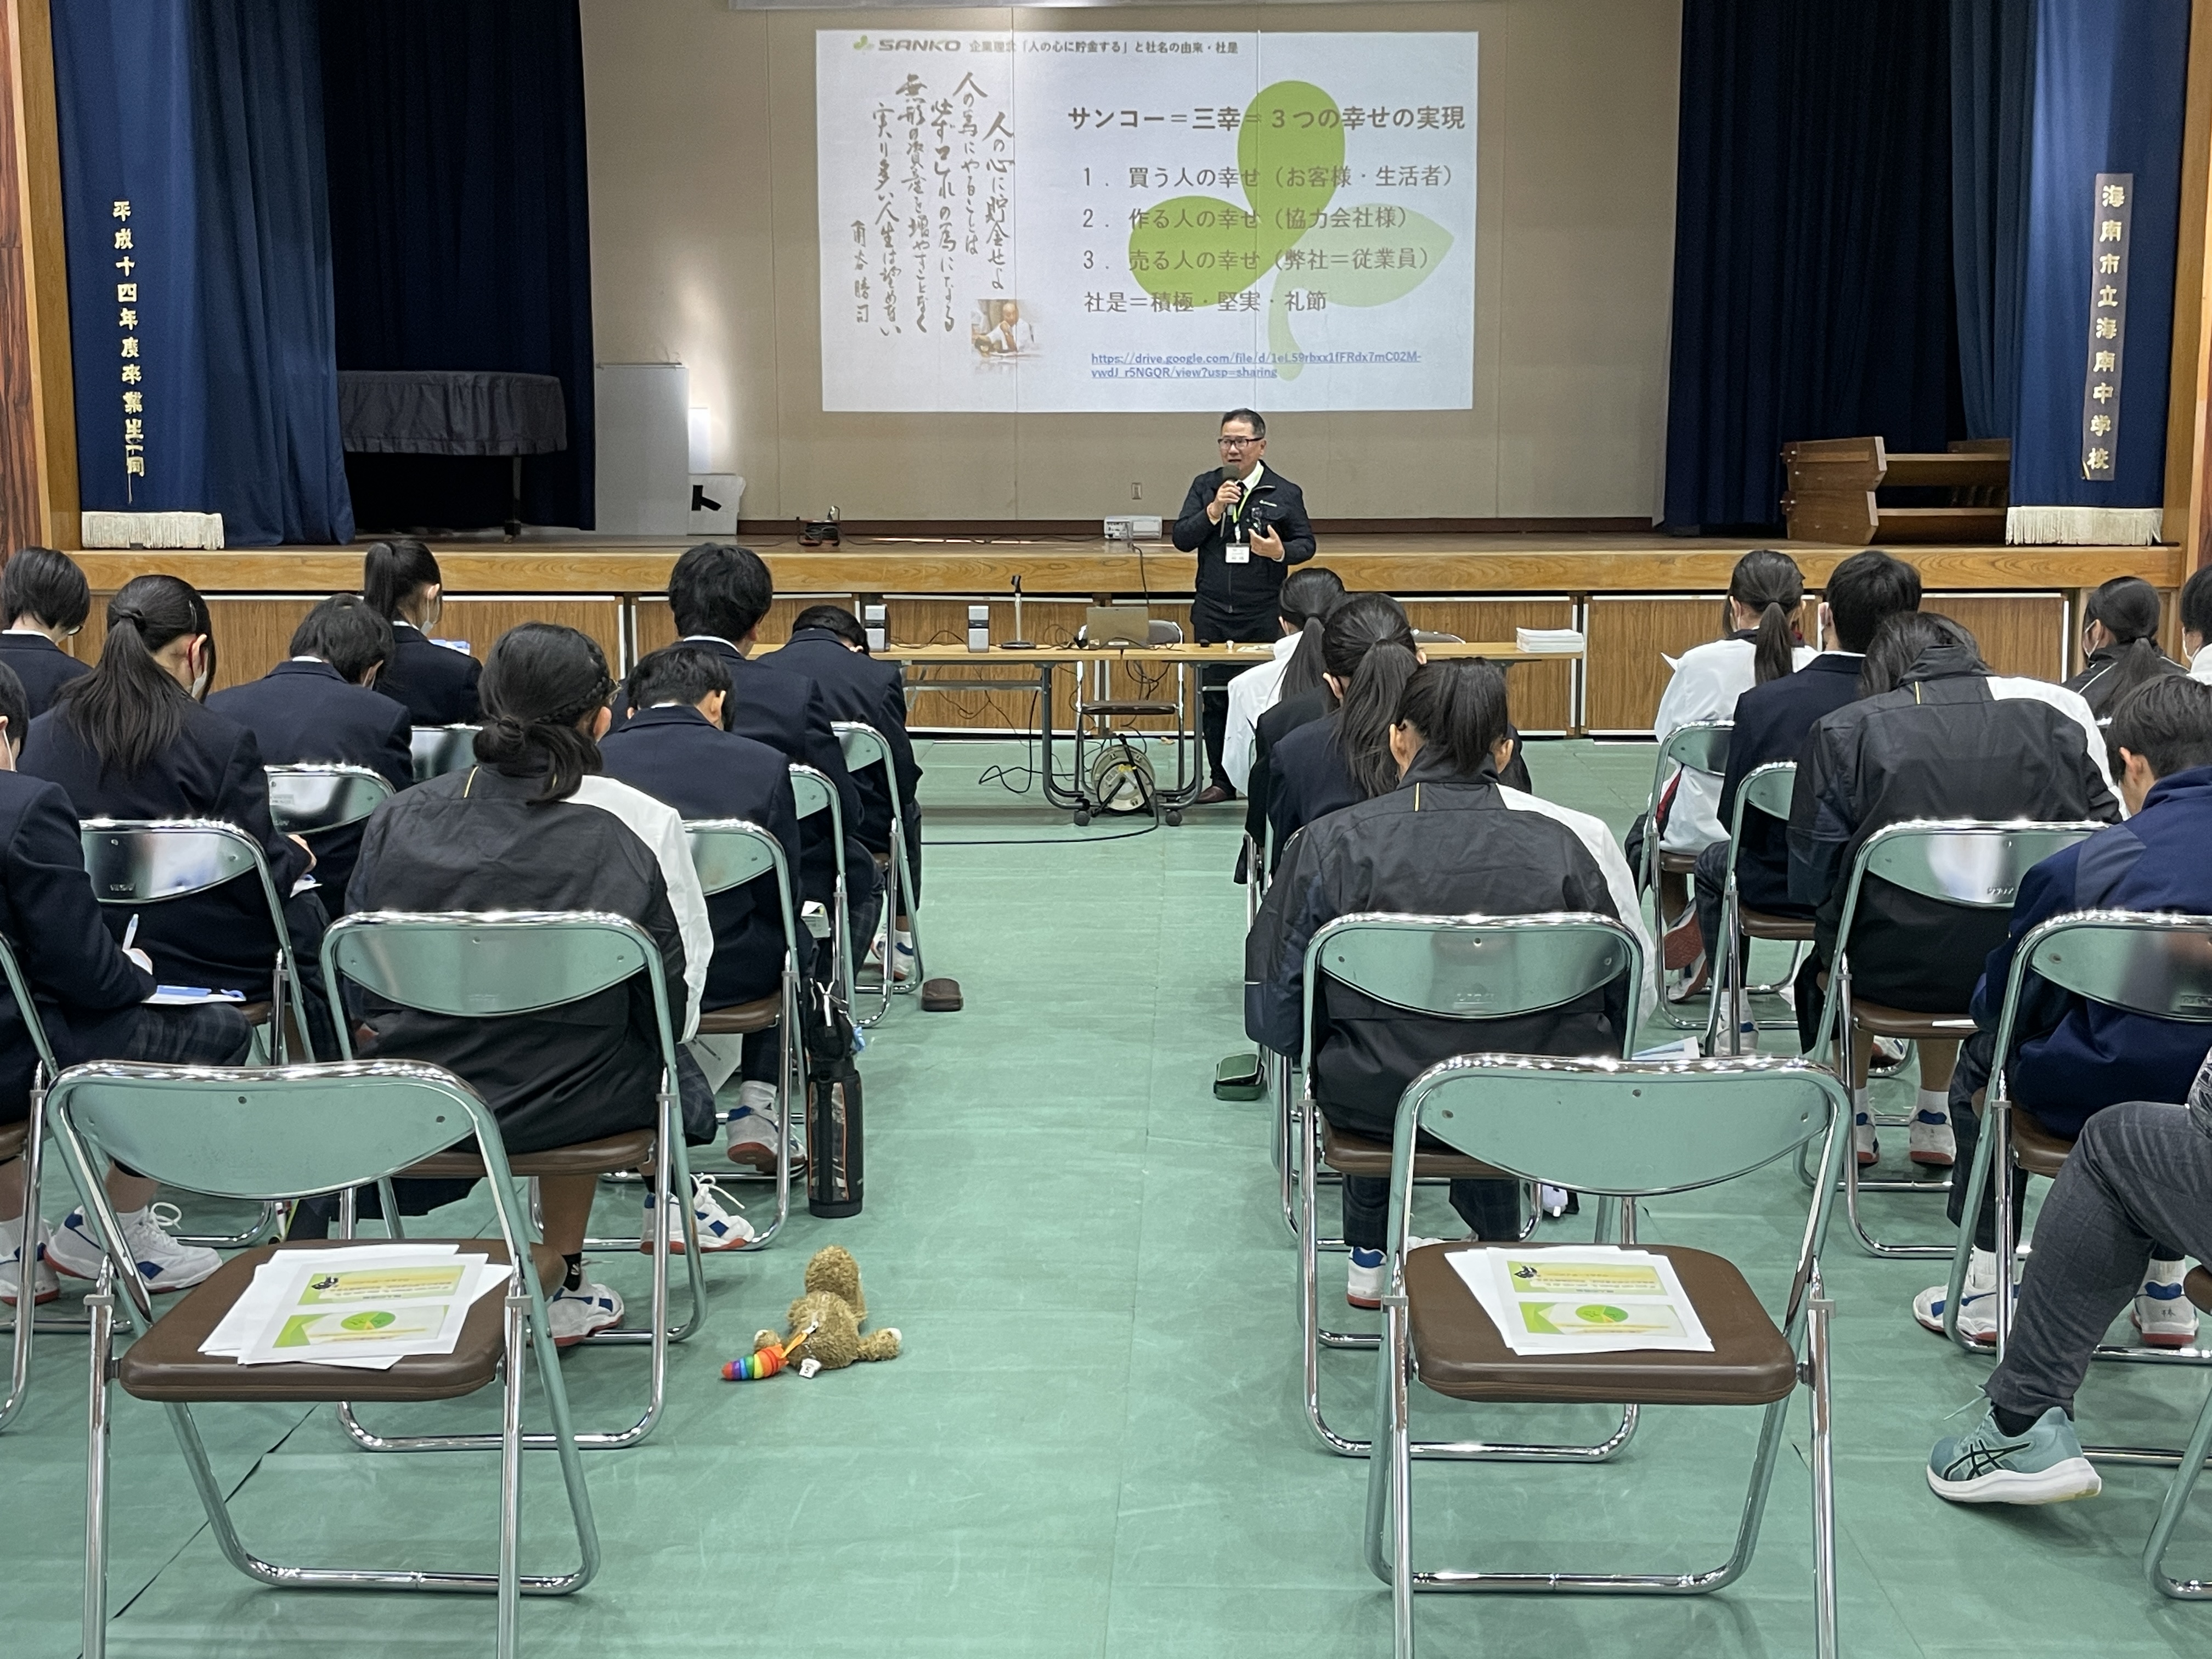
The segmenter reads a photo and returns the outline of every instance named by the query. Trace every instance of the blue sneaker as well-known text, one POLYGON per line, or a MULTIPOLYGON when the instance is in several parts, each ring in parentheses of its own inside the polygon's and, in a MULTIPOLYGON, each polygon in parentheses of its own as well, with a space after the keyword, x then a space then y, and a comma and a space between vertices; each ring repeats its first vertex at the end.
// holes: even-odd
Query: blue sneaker
POLYGON ((1351 1250, 1347 1279, 1346 1301, 1352 1307, 1373 1310, 1379 1308, 1385 1286, 1385 1251, 1352 1247, 1351 1250))
POLYGON ((1979 1422, 1966 1437, 1940 1439, 1930 1454, 1926 1477, 1931 1491, 1954 1503, 1998 1503, 2028 1505, 2062 1502, 2096 1496, 2101 1490, 2101 1479, 2084 1455, 2075 1430, 2064 1412, 2056 1407, 2047 1409, 2022 1437, 2006 1436, 1996 1422, 1993 1408, 1985 1405, 1979 1422))

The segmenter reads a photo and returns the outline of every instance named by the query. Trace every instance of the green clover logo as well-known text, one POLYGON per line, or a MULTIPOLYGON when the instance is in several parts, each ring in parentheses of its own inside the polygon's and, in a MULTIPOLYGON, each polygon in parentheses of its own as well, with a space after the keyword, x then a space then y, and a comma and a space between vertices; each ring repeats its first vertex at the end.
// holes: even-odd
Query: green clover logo
MULTIPOLYGON (((1440 223, 1419 212, 1385 201, 1333 206, 1338 189, 1350 183, 1340 113, 1330 94, 1310 82, 1284 80, 1262 89, 1249 106, 1237 129, 1236 169, 1220 169, 1221 180, 1240 185, 1247 207, 1210 195, 1178 195, 1141 210, 1129 234, 1128 259, 1133 278, 1149 295, 1170 300, 1186 295, 1191 306, 1218 307, 1274 276, 1267 307, 1269 348, 1280 359, 1298 351, 1291 325, 1293 295, 1308 303, 1318 294, 1328 306, 1379 307, 1410 294, 1441 264, 1455 240, 1440 223)), ((1279 360, 1274 371, 1285 381, 1299 376, 1303 364, 1279 360)))

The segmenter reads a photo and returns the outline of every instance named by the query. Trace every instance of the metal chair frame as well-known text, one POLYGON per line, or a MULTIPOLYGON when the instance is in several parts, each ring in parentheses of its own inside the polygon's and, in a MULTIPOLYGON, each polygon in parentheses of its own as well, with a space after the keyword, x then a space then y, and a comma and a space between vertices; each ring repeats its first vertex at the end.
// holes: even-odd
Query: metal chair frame
MULTIPOLYGON (((2106 826, 2100 823, 1944 819, 1902 821, 1881 827, 1861 843, 1848 878, 1819 1030, 1807 1058, 1834 1052, 1836 1074, 1850 1086, 1855 1017, 1850 950, 1864 883, 1874 877, 1921 896, 1975 910, 2009 910, 2023 875, 2035 864, 2106 826)), ((1893 1259, 1939 1259, 1953 1254, 1950 1244, 1888 1244, 1872 1237, 1861 1217, 1860 1195, 1866 1191, 1947 1194, 1951 1182, 1862 1179, 1856 1156, 1845 1160, 1843 1176, 1847 1218, 1860 1246, 1871 1255, 1893 1259)), ((1860 1098, 1853 1090, 1855 1112, 1860 1098)))
POLYGON ((690 854, 708 898, 775 872, 787 946, 780 990, 782 1011, 778 1024, 780 1050, 775 1218, 751 1243, 750 1248, 763 1248, 783 1227, 789 1217, 792 1176, 790 1123, 799 1096, 796 1076, 800 1056, 799 990, 803 930, 798 922, 792 876, 781 843, 764 828, 744 819, 688 819, 684 824, 690 854))
POLYGON ((473 738, 481 727, 469 723, 439 726, 416 726, 411 728, 410 748, 416 783, 474 765, 473 738))
MULTIPOLYGON (((707 1300, 676 1082, 676 1043, 660 950, 635 921, 608 912, 415 913, 382 911, 348 914, 325 931, 321 956, 325 981, 334 1000, 348 978, 388 1002, 452 1018, 501 1018, 557 1007, 646 974, 654 1008, 663 1067, 655 1129, 650 1327, 604 1330, 585 1340, 590 1345, 647 1345, 648 1401, 637 1422, 618 1431, 583 1431, 574 1437, 584 1449, 616 1449, 641 1442, 659 1420, 665 1400, 668 1346, 689 1339, 704 1320, 707 1300), (690 1308, 681 1325, 669 1324, 669 1243, 665 1222, 672 1191, 681 1193, 690 1308), (416 983, 408 975, 434 972, 447 977, 434 988, 416 983), (602 953, 596 961, 578 961, 577 953, 593 947, 602 953), (503 983, 493 976, 502 970, 514 976, 503 983)), ((339 1407, 339 1418, 355 1443, 376 1452, 489 1449, 499 1437, 483 1435, 380 1437, 363 1427, 349 1405, 339 1407)), ((380 1190, 388 1232, 403 1237, 403 1224, 387 1185, 380 1190)), ((339 1021, 342 1058, 353 1060, 349 1022, 339 1021)), ((532 1435, 523 1443, 536 1449, 553 1443, 549 1437, 532 1435)), ((342 1218, 350 1222, 350 1201, 342 1194, 342 1218)))
MULTIPOLYGON (((1622 1042, 1622 1054, 1631 1052, 1644 969, 1644 950, 1633 930, 1611 918, 1584 912, 1499 917, 1361 913, 1335 919, 1315 933, 1304 957, 1300 1063, 1310 1085, 1318 984, 1324 975, 1377 1001, 1429 1018, 1473 1020, 1524 1016, 1565 1006, 1626 978, 1629 1014, 1622 1042)), ((1322 1349, 1372 1349, 1382 1339, 1372 1334, 1334 1331, 1322 1325, 1319 1309, 1317 1195, 1322 1115, 1310 1090, 1300 1116, 1297 1169, 1300 1320, 1304 1410, 1308 1425, 1328 1450, 1349 1458, 1368 1456, 1370 1443, 1342 1436, 1327 1424, 1319 1401, 1322 1349)), ((1443 1459, 1595 1462, 1610 1457, 1633 1435, 1637 1408, 1628 1406, 1613 1434, 1588 1445, 1494 1444, 1480 1441, 1417 1443, 1413 1455, 1443 1459)), ((1521 1237, 1534 1231, 1537 1209, 1530 1205, 1521 1237)), ((1346 1249, 1342 1239, 1332 1239, 1327 1248, 1346 1249)))
POLYGON ((887 740, 876 728, 863 722, 833 721, 834 727, 849 772, 880 764, 891 802, 890 861, 882 908, 875 935, 879 960, 884 964, 878 1010, 866 1019, 855 1018, 863 1028, 872 1028, 889 1013, 894 995, 911 994, 919 988, 926 975, 922 934, 919 919, 920 898, 908 863, 898 781, 887 740), (908 982, 898 984, 893 971, 896 920, 903 904, 914 943, 915 965, 908 982))
MULTIPOLYGON (((1753 987, 1741 983, 1749 966, 1742 945, 1738 865, 1747 811, 1756 811, 1787 822, 1796 771, 1795 762, 1773 762, 1759 766, 1746 776, 1733 806, 1720 926, 1721 940, 1706 942, 1709 959, 1715 964, 1711 975, 1710 1004, 1705 1047, 1708 1054, 1722 1052, 1723 1018, 1728 1054, 1741 1054, 1743 1029, 1750 1018, 1749 995, 1770 992, 1793 980, 1805 945, 1793 943, 1790 969, 1778 986, 1753 987)), ((1795 1022, 1757 1022, 1754 1030, 1795 1030, 1795 1022)), ((1812 922, 1805 922, 1807 940, 1811 937, 1812 922)))
POLYGON ((834 848, 835 879, 830 919, 834 979, 843 1006, 849 1011, 855 1007, 856 999, 852 929, 846 873, 846 833, 839 793, 825 774, 805 763, 792 763, 788 766, 797 815, 801 821, 826 810, 830 815, 834 848))
POLYGON ((164 1403, 217 1545, 234 1567, 272 1588, 490 1594, 497 1596, 497 1655, 513 1659, 520 1595, 569 1595, 592 1580, 600 1562, 599 1540, 560 1366, 548 1334, 544 1299, 495 1118, 464 1082, 438 1067, 399 1060, 270 1068, 221 1068, 103 1063, 74 1067, 54 1080, 45 1110, 111 1258, 89 1304, 91 1327, 83 1652, 90 1659, 106 1655, 110 1412, 118 1280, 125 1323, 142 1334, 155 1321, 151 1297, 128 1252, 115 1248, 120 1227, 94 1164, 92 1146, 145 1173, 198 1190, 266 1201, 321 1194, 390 1176, 451 1144, 457 1121, 472 1134, 489 1173, 500 1238, 514 1268, 505 1298, 502 1431, 483 1439, 501 1451, 499 1563, 496 1573, 295 1566, 265 1560, 245 1548, 188 1403, 164 1403), (557 1452, 580 1555, 578 1568, 564 1574, 523 1574, 520 1564, 521 1451, 539 1440, 557 1452), (520 1430, 526 1359, 532 1354, 554 1429, 549 1436, 525 1436, 520 1430))
POLYGON ((272 818, 278 830, 308 837, 365 821, 395 791, 386 777, 369 768, 349 763, 304 763, 266 767, 272 818))
MULTIPOLYGON (((1657 806, 1671 773, 1693 771, 1717 777, 1724 776, 1733 722, 1729 720, 1691 722, 1677 729, 1659 744, 1651 790, 1647 805, 1639 878, 1650 896, 1653 940, 1662 941, 1668 927, 1660 887, 1661 831, 1656 821, 1657 806)), ((1661 1018, 1676 1031, 1699 1030, 1698 1024, 1678 1017, 1667 997, 1662 995, 1657 1007, 1661 1018)), ((1709 940, 1706 951, 1711 963, 1712 948, 1709 940)))
MULTIPOLYGON (((1086 740, 1094 736, 1102 742, 1115 734, 1109 720, 1115 715, 1171 715, 1176 723, 1170 737, 1176 759, 1176 779, 1173 788, 1164 788, 1154 779, 1154 812, 1169 826, 1179 825, 1182 811, 1199 792, 1196 774, 1200 733, 1188 721, 1193 702, 1188 665, 1162 665, 1173 670, 1176 689, 1174 699, 1117 698, 1110 696, 1110 676, 1113 666, 1142 667, 1142 659, 1118 664, 1110 664, 1103 659, 1074 665, 1073 714, 1072 769, 1079 791, 1089 788, 1084 755, 1086 740), (1092 696, 1087 701, 1083 694, 1087 672, 1092 696), (1095 719, 1103 722, 1095 735, 1086 722, 1095 719)), ((1147 646, 1180 645, 1186 638, 1181 624, 1170 619, 1154 618, 1147 624, 1147 646)), ((1132 726, 1122 738, 1156 740, 1158 734, 1139 732, 1132 726)), ((1076 817, 1079 824, 1088 821, 1087 811, 1076 817)), ((1085 644, 1083 630, 1078 630, 1077 644, 1085 644)))
POLYGON ((22 1253, 18 1262, 18 1297, 13 1323, 9 1392, 0 1402, 0 1432, 17 1416, 27 1398, 33 1334, 40 1330, 51 1334, 88 1333, 92 1328, 88 1319, 39 1318, 35 1304, 35 1258, 40 1210, 46 1129, 44 1104, 50 1081, 61 1072, 12 945, 0 935, 0 972, 30 1036, 37 1058, 31 1081, 26 1128, 22 1253))
POLYGON ((1414 1571, 1411 1547, 1409 1385, 1418 1375, 1404 1277, 1415 1148, 1423 1132, 1527 1179, 1611 1196, 1632 1213, 1635 1200, 1708 1188, 1751 1174, 1814 1141, 1821 1142, 1820 1176, 1812 1194, 1780 1332, 1795 1352, 1804 1340, 1796 1380, 1811 1393, 1816 1655, 1836 1655, 1835 1554, 1827 1300, 1820 1285, 1820 1262, 1850 1106, 1834 1076, 1808 1060, 1753 1056, 1662 1062, 1560 1060, 1478 1054, 1444 1060, 1413 1082, 1401 1102, 1394 1144, 1384 1342, 1379 1357, 1376 1436, 1389 1455, 1370 1458, 1365 1534, 1368 1565, 1392 1588, 1395 1655, 1413 1659, 1414 1591, 1601 1593, 1678 1595, 1711 1593, 1730 1585, 1747 1566, 1756 1547, 1790 1396, 1765 1406, 1748 1490, 1731 1554, 1717 1569, 1645 1575, 1414 1571))

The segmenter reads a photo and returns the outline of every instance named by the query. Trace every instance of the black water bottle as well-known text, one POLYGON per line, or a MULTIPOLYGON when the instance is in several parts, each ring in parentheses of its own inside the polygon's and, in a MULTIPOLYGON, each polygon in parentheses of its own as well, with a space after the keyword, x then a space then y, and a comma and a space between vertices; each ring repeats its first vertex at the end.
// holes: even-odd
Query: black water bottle
POLYGON ((863 1128, 861 1079, 848 1057, 843 1057, 828 1075, 809 1076, 807 1094, 808 1207, 813 1216, 835 1218, 859 1214, 863 1200, 863 1128))

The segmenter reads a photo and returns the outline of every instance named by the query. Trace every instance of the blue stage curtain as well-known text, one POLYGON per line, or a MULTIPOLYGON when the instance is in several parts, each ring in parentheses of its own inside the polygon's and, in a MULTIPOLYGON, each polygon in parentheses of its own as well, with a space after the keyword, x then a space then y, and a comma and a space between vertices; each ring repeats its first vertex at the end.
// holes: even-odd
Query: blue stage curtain
MULTIPOLYGON (((580 16, 574 0, 324 0, 321 10, 332 244, 337 260, 337 360, 343 368, 501 370, 557 374, 567 398, 568 449, 525 462, 525 517, 535 524, 593 526, 593 419, 588 204, 580 16)), ((355 455, 349 463, 364 526, 495 526, 507 517, 510 463, 502 459, 355 455)))
POLYGON ((1682 41, 1677 222, 1664 518, 1676 530, 1778 522, 1782 444, 1796 439, 1880 434, 1896 449, 1942 449, 1952 433, 1955 316, 1949 278, 1951 225, 1948 7, 1925 0, 1685 0, 1682 41))
POLYGON ((2188 0, 2039 0, 2026 285, 2013 454, 2010 541, 2124 543, 2155 540, 2163 485, 2172 301, 2191 7, 2188 0), (2083 395, 2088 371, 2097 176, 2101 172, 2135 175, 2114 477, 2095 482, 2083 477, 2083 395))
POLYGON ((82 505, 88 509, 219 511, 231 545, 348 540, 354 526, 338 441, 333 323, 324 196, 316 18, 281 0, 71 0, 53 12, 82 505), (143 474, 128 470, 135 436, 143 474))
POLYGON ((1961 396, 1967 437, 2009 438, 2018 391, 2031 113, 2033 106, 2036 0, 1951 0, 1951 105, 1954 274, 1961 396))

